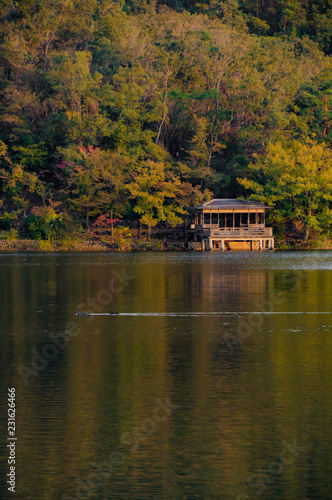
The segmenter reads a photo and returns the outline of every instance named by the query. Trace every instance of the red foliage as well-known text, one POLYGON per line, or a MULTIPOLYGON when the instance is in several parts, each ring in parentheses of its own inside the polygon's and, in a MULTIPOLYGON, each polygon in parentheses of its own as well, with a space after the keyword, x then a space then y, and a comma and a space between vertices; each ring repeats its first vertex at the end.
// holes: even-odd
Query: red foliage
POLYGON ((93 227, 98 228, 107 228, 114 224, 121 221, 117 218, 110 218, 105 215, 100 215, 93 224, 93 227))

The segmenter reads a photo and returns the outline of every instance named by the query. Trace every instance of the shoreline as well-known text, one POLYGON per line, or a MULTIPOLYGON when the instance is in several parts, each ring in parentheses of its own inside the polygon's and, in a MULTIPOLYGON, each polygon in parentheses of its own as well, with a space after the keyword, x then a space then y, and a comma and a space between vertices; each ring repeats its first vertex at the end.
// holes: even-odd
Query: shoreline
MULTIPOLYGON (((64 252, 68 251, 81 252, 126 252, 163 251, 202 251, 198 250, 188 249, 186 242, 171 242, 156 240, 137 242, 126 242, 120 246, 118 244, 101 241, 80 240, 76 241, 64 241, 33 240, 23 239, 21 240, 0 240, 0 253, 23 252, 64 252)), ((302 250, 332 250, 332 240, 310 240, 306 242, 302 240, 280 240, 276 241, 275 250, 285 250, 289 251, 302 250)))
POLYGON ((0 240, 0 253, 23 252, 64 252, 68 251, 81 252, 106 252, 157 251, 183 251, 188 250, 185 246, 185 242, 167 242, 155 240, 139 242, 124 241, 121 245, 104 241, 79 240, 73 241, 57 241, 33 240, 0 240))

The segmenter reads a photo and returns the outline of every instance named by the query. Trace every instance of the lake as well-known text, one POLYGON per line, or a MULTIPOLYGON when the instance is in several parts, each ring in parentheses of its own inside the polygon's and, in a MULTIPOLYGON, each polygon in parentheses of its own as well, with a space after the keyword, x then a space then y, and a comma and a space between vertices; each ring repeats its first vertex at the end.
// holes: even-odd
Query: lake
POLYGON ((1 482, 0 498, 26 500, 76 499, 157 500, 248 500, 252 499, 327 500, 332 498, 332 332, 332 251, 287 252, 206 252, 63 254, 0 254, 1 370, 1 414, 0 427, 3 444, 0 463, 1 482), (15 388, 15 442, 7 438, 8 388, 15 388), (5 445, 10 442, 15 463, 15 494, 7 490, 11 448, 5 445), (77 309, 91 312, 91 316, 74 316, 77 309))

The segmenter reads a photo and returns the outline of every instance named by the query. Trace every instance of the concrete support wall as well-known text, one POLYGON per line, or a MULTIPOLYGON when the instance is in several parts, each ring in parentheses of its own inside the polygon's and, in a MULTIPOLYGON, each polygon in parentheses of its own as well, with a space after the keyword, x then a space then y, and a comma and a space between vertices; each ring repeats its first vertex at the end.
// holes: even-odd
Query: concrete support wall
POLYGON ((188 242, 188 249, 191 250, 202 250, 202 244, 201 242, 197 242, 193 241, 195 242, 188 242))
POLYGON ((207 238, 202 241, 202 249, 206 251, 211 251, 209 250, 218 251, 233 250, 237 251, 244 250, 249 251, 247 250, 255 251, 274 250, 274 242, 273 238, 265 239, 254 239, 245 241, 229 240, 225 240, 214 238, 207 238))

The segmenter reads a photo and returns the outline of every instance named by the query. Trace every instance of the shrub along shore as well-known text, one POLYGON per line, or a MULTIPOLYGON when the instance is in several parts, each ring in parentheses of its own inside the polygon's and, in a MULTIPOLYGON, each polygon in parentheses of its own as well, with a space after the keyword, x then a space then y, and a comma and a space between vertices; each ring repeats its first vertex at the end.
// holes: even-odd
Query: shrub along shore
POLYGON ((155 240, 136 242, 131 241, 121 245, 117 242, 112 243, 101 240, 97 241, 84 240, 72 241, 67 240, 63 241, 47 241, 25 240, 2 240, 0 243, 0 252, 27 252, 42 251, 49 252, 72 251, 78 252, 123 251, 170 251, 187 250, 186 242, 167 242, 155 240))
MULTIPOLYGON (((4 239, 0 240, 0 253, 15 252, 63 252, 67 251, 82 252, 137 251, 182 251, 191 250, 186 241, 172 241, 162 240, 154 238, 150 239, 129 239, 125 240, 113 239, 113 241, 100 239, 96 240, 82 239, 66 239, 53 241, 45 240, 17 239, 13 240, 9 239, 4 239)), ((305 241, 302 239, 289 238, 285 239, 276 239, 275 244, 275 250, 332 250, 332 240, 328 238, 318 238, 305 241)))

